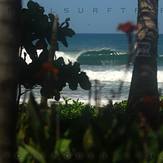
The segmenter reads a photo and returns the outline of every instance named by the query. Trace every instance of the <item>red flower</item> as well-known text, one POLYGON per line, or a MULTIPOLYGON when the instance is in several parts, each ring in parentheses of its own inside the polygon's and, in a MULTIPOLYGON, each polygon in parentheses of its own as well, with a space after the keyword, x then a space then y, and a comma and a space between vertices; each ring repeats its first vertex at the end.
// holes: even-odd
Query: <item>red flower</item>
POLYGON ((49 72, 53 74, 55 76, 57 76, 59 73, 59 69, 55 67, 49 62, 44 62, 46 63, 42 64, 40 71, 36 74, 36 79, 41 80, 42 76, 43 78, 45 74, 49 72))
POLYGON ((47 62, 42 65, 42 69, 46 72, 50 72, 54 74, 55 75, 57 75, 59 72, 59 70, 53 66, 50 62, 47 62))
POLYGON ((147 105, 154 105, 152 104, 157 103, 158 98, 155 96, 144 96, 143 99, 143 103, 147 105))
POLYGON ((126 33, 131 33, 137 30, 138 29, 137 25, 134 24, 130 22, 126 22, 126 23, 119 24, 117 28, 119 30, 126 33))

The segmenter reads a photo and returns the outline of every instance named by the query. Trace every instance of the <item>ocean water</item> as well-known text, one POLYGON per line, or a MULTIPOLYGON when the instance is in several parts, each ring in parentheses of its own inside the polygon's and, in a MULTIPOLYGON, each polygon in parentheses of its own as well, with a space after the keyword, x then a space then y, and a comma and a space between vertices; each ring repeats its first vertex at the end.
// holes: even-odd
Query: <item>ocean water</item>
MULTIPOLYGON (((129 90, 132 74, 132 66, 126 74, 125 67, 127 59, 127 53, 128 49, 127 38, 125 34, 78 34, 69 40, 69 48, 64 48, 61 44, 60 48, 60 52, 57 52, 57 57, 62 56, 68 59, 73 60, 78 60, 81 64, 81 69, 86 72, 92 82, 92 92, 94 91, 94 84, 95 84, 94 80, 99 80, 101 89, 101 98, 102 104, 107 104, 108 99, 119 100, 126 100, 128 96, 129 90), (121 94, 117 94, 120 92, 118 90, 123 80, 123 85, 122 89, 121 94)), ((158 45, 158 55, 159 53, 158 62, 158 78, 159 88, 163 88, 163 45, 162 47, 163 41, 163 35, 160 35, 158 45)), ((88 102, 88 91, 85 91, 79 88, 77 91, 71 91, 66 87, 62 93, 62 96, 74 99, 80 99, 81 101, 88 102)), ((92 93, 92 104, 94 101, 94 94, 92 93)))
MULTIPOLYGON (((132 65, 127 73, 125 67, 127 60, 127 53, 128 49, 127 38, 125 34, 77 34, 72 38, 68 39, 69 46, 70 47, 66 48, 60 45, 60 51, 56 53, 56 57, 64 56, 66 63, 68 60, 75 61, 80 61, 82 71, 85 71, 89 77, 92 83, 92 104, 94 104, 94 90, 95 80, 98 80, 100 84, 99 85, 101 101, 102 105, 107 103, 110 98, 116 101, 122 100, 126 100, 128 96, 131 79, 132 73, 132 65), (123 80, 123 85, 122 90, 120 95, 118 90, 123 80)), ((75 100, 78 99, 86 103, 88 102, 88 91, 85 91, 80 88, 75 91, 71 91, 67 86, 62 92, 62 97, 71 98, 75 100)), ((159 88, 163 88, 163 45, 162 47, 163 41, 163 35, 159 35, 158 50, 159 55, 158 60, 158 78, 159 88)), ((39 97, 38 91, 35 91, 37 96, 39 97)))

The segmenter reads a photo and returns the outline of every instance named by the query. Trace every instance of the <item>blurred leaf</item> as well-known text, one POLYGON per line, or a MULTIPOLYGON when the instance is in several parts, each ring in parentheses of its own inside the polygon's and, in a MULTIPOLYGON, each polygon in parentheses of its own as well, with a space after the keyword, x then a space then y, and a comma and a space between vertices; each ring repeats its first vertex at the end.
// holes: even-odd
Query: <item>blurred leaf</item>
POLYGON ((159 154, 157 163, 163 163, 163 151, 159 154))
POLYGON ((69 139, 62 138, 58 140, 56 144, 56 151, 57 153, 62 155, 63 153, 63 155, 66 154, 70 154, 70 148, 71 140, 69 139))
POLYGON ((18 151, 18 158, 21 163, 23 163, 26 159, 29 153, 26 149, 21 146, 19 146, 18 151))
POLYGON ((117 150, 116 149, 113 155, 113 163, 117 163, 117 162, 121 161, 124 156, 124 146, 122 145, 120 145, 117 150))
POLYGON ((92 133, 92 128, 90 127, 88 128, 87 129, 83 137, 83 146, 86 151, 90 150, 93 146, 94 144, 94 139, 92 133))
POLYGON ((46 163, 46 162, 43 155, 40 151, 37 150, 33 147, 29 145, 24 145, 25 148, 33 157, 34 158, 38 161, 40 162, 38 163, 46 163))

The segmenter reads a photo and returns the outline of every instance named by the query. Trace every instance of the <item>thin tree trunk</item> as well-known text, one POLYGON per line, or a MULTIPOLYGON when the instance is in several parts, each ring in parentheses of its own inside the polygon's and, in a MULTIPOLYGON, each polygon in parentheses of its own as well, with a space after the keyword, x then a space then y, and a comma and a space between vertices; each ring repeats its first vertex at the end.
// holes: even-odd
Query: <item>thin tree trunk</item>
MULTIPOLYGON (((57 44, 57 39, 58 23, 58 19, 59 19, 56 15, 54 18, 52 29, 51 42, 51 46, 49 52, 48 61, 52 64, 53 64, 56 50, 57 50, 58 45, 57 44)), ((44 82, 45 87, 48 91, 49 92, 50 92, 54 84, 52 78, 53 78, 51 73, 48 73, 47 76, 46 80, 44 82)), ((47 103, 48 97, 43 97, 42 95, 41 100, 41 104, 46 105, 47 105, 47 103)))
POLYGON ((0 0, 0 163, 15 163, 16 161, 16 83, 17 85, 16 78, 16 60, 18 53, 19 46, 18 37, 18 26, 19 28, 18 20, 20 5, 20 0, 0 0))
POLYGON ((59 19, 57 15, 56 17, 55 15, 53 24, 52 29, 51 44, 51 46, 49 54, 49 62, 53 63, 55 55, 55 53, 57 49, 58 45, 57 44, 57 39, 58 25, 59 21, 58 23, 59 19))
POLYGON ((158 0, 138 0, 138 32, 136 37, 137 41, 136 54, 132 79, 129 96, 128 103, 128 107, 131 112, 141 110, 142 112, 146 112, 147 116, 149 117, 153 117, 158 113, 159 107, 159 97, 157 79, 157 53, 158 31, 158 0))

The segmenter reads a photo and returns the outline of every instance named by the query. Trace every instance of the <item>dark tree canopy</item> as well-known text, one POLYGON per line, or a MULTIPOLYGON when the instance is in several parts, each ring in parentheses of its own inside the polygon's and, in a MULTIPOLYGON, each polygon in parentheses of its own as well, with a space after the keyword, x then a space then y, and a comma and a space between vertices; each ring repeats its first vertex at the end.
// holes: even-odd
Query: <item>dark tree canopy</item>
MULTIPOLYGON (((27 8, 23 8, 21 11, 21 47, 24 48, 31 58, 32 62, 28 65, 23 58, 19 57, 19 61, 18 61, 20 69, 19 76, 19 83, 23 85, 26 88, 32 88, 36 85, 41 85, 41 95, 48 98, 52 98, 54 95, 56 100, 60 100, 60 92, 66 85, 68 83, 70 89, 75 90, 77 89, 78 85, 85 90, 89 90, 91 86, 89 79, 85 72, 81 72, 80 68, 80 64, 76 62, 74 63, 70 62, 70 60, 68 64, 65 63, 63 58, 61 57, 50 62, 48 61, 50 51, 51 43, 51 39, 53 23, 55 20, 55 15, 51 14, 45 15, 44 8, 37 3, 30 0, 27 5, 27 8), (50 82, 46 80, 49 73, 51 74, 50 82), (42 49, 41 53, 38 57, 37 50, 42 49)), ((72 37, 75 33, 69 26, 70 17, 68 18, 62 23, 57 22, 57 42, 55 47, 55 51, 59 50, 58 42, 60 42, 66 47, 68 47, 67 37, 72 37)))
MULTIPOLYGON (((52 27, 55 16, 51 13, 47 15, 48 14, 45 14, 44 8, 37 3, 30 0, 27 5, 27 8, 23 8, 21 11, 21 25, 22 29, 21 34, 21 46, 23 46, 26 50, 32 60, 38 59, 37 58, 37 54, 36 50, 39 49, 47 49, 48 45, 51 45, 51 39, 52 27)), ((68 47, 67 37, 71 37, 76 34, 75 33, 70 27, 69 29, 69 23, 70 19, 68 17, 64 22, 60 24, 58 22, 58 31, 57 36, 56 36, 58 41, 62 43, 64 46, 68 47)), ((59 49, 57 45, 56 50, 58 50, 59 49)))

